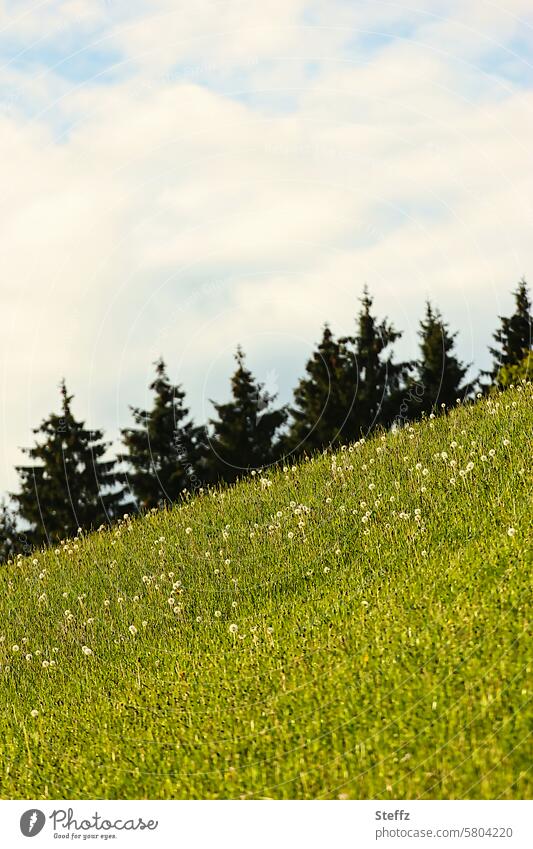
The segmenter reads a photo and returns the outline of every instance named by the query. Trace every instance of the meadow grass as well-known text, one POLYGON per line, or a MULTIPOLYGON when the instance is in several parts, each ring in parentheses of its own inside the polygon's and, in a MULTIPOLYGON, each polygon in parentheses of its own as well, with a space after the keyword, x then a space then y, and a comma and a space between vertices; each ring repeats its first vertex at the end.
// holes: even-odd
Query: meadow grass
POLYGON ((527 384, 394 433, 383 434, 290 467, 255 475, 231 488, 197 496, 172 509, 125 521, 117 528, 84 535, 0 569, 0 678, 2 682, 2 754, 0 795, 5 798, 524 798, 531 794, 531 713, 530 646, 527 617, 530 595, 532 386, 527 384))

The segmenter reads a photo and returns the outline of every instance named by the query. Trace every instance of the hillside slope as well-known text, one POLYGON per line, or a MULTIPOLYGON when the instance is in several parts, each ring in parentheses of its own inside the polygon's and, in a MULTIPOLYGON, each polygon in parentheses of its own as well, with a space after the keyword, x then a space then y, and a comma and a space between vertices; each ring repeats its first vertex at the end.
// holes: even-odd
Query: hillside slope
POLYGON ((527 385, 427 422, 240 483, 232 489, 198 497, 187 504, 75 540, 0 570, 0 653, 2 693, 0 796, 17 798, 324 798, 517 798, 532 795, 528 736, 531 714, 527 613, 530 602, 532 386, 527 385))

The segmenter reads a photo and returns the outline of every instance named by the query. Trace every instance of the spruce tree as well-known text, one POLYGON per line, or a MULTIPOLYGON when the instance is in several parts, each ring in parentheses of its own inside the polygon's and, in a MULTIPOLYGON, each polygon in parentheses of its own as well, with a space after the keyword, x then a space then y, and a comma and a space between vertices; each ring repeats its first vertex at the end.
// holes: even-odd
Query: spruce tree
POLYGON ((343 430, 345 439, 357 439, 375 426, 389 427, 395 417, 411 366, 408 362, 395 362, 389 348, 403 335, 384 319, 380 323, 372 312, 373 300, 366 286, 361 300, 362 306, 357 319, 358 331, 355 336, 347 337, 340 340, 344 350, 345 375, 343 380, 344 404, 347 414, 347 420, 343 430))
POLYGON ((515 301, 515 311, 511 317, 500 316, 500 327, 494 334, 496 346, 489 349, 493 359, 493 367, 488 373, 496 383, 500 369, 505 367, 518 365, 527 355, 532 347, 532 326, 531 303, 525 279, 521 279, 513 293, 515 301))
POLYGON ((350 405, 345 392, 345 380, 347 365, 343 349, 327 325, 324 328, 322 339, 317 348, 312 354, 306 366, 306 376, 301 378, 294 392, 294 403, 290 410, 291 418, 289 430, 283 441, 284 451, 298 453, 322 449, 332 444, 340 437, 343 426, 350 411, 350 405))
POLYGON ((498 387, 504 388, 521 383, 522 381, 533 380, 533 349, 517 364, 503 366, 497 374, 496 383, 498 387))
POLYGON ((0 504, 0 564, 5 562, 19 552, 29 553, 31 550, 31 545, 27 546, 28 550, 24 552, 24 548, 20 541, 16 523, 16 518, 4 500, 0 504))
POLYGON ((169 380, 164 360, 160 359, 155 363, 156 375, 149 388, 154 393, 153 406, 148 410, 130 407, 136 427, 122 429, 122 439, 128 453, 121 454, 119 459, 129 465, 126 480, 139 506, 147 510, 166 502, 174 503, 185 490, 191 490, 199 485, 198 471, 199 457, 198 431, 189 418, 189 412, 184 403, 185 395, 180 386, 172 384, 169 380))
POLYGON ((408 418, 414 418, 424 412, 428 413, 443 404, 448 407, 455 403, 456 398, 464 396, 471 388, 463 382, 467 369, 453 353, 457 334, 450 332, 439 311, 433 309, 431 303, 427 300, 425 317, 421 320, 419 333, 420 341, 420 357, 416 364, 416 380, 409 383, 410 389, 409 398, 414 402, 409 405, 408 418))
POLYGON ((212 431, 209 437, 209 469, 212 479, 232 482, 249 471, 267 466, 276 460, 278 456, 277 434, 286 419, 285 409, 273 409, 272 404, 276 397, 265 391, 263 385, 255 380, 250 370, 246 367, 244 354, 240 346, 235 356, 237 367, 231 379, 231 400, 227 403, 220 404, 213 402, 218 418, 210 420, 212 431))
POLYGON ((61 410, 59 414, 53 413, 32 431, 40 438, 32 448, 22 449, 32 463, 16 467, 20 478, 20 491, 13 495, 21 518, 29 525, 27 536, 35 546, 74 535, 78 528, 91 529, 116 518, 121 512, 122 492, 117 486, 119 478, 115 470, 115 461, 103 459, 108 448, 101 430, 88 430, 82 421, 75 420, 71 407, 73 396, 69 395, 64 380, 61 384, 61 410))

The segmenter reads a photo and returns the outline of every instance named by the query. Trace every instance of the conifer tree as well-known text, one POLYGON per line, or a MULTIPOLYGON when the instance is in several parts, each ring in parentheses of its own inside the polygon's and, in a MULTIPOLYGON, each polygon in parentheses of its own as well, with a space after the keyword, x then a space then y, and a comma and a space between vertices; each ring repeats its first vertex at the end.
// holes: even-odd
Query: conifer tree
POLYGON ((498 373, 495 381, 497 386, 503 388, 518 384, 526 380, 533 381, 533 350, 532 350, 517 364, 503 366, 498 373))
MULTIPOLYGON (((5 562, 19 552, 22 551, 17 530, 16 519, 6 502, 2 501, 0 504, 0 564, 5 562)), ((27 554, 31 550, 31 546, 28 546, 27 554)))
POLYGON ((427 300, 425 317, 421 320, 419 333, 420 341, 420 357, 416 364, 416 381, 409 384, 411 388, 416 387, 416 394, 410 392, 415 402, 410 406, 409 417, 416 417, 424 412, 428 413, 438 406, 444 405, 448 407, 455 403, 456 399, 464 396, 471 388, 463 382, 467 369, 453 353, 456 335, 450 332, 439 311, 433 309, 431 303, 427 300))
POLYGON ((52 414, 32 432, 40 438, 32 448, 22 449, 32 463, 16 467, 20 478, 20 491, 13 495, 21 518, 29 524, 28 537, 35 546, 74 535, 78 528, 91 529, 116 518, 121 512, 122 491, 117 488, 119 477, 115 470, 115 461, 103 459, 108 448, 101 430, 88 430, 82 421, 76 420, 71 409, 72 398, 63 380, 61 384, 61 413, 52 414))
POLYGON ((532 325, 531 304, 526 281, 522 277, 513 293, 515 301, 515 311, 511 317, 500 316, 500 327, 494 334, 496 346, 489 349, 493 359, 493 366, 491 371, 487 373, 492 377, 493 381, 497 380, 498 372, 504 367, 518 365, 530 351, 532 347, 532 325))
POLYGON ((289 430, 283 441, 284 451, 298 453, 323 449, 338 440, 350 410, 349 398, 347 400, 345 381, 347 366, 345 355, 341 345, 326 324, 323 331, 322 339, 317 348, 312 354, 306 366, 306 376, 301 378, 294 392, 294 403, 290 410, 291 418, 289 430))
POLYGON ((348 412, 346 424, 343 429, 345 439, 356 439, 378 425, 388 427, 394 419, 401 397, 401 393, 412 365, 407 362, 396 363, 389 348, 403 335, 384 319, 380 323, 372 312, 373 300, 366 286, 361 300, 362 306, 357 319, 358 331, 355 336, 340 339, 344 349, 344 361, 346 365, 346 373, 344 379, 344 405, 348 412))
POLYGON ((227 403, 220 404, 213 402, 217 415, 216 419, 211 420, 212 433, 209 438, 210 450, 208 461, 211 479, 231 482, 251 470, 268 466, 278 458, 277 434, 286 419, 286 410, 271 408, 275 397, 264 390, 263 385, 255 380, 250 370, 246 367, 244 354, 240 346, 235 356, 237 367, 231 379, 231 400, 227 403))
POLYGON ((198 472, 199 456, 198 431, 189 418, 189 412, 184 403, 185 395, 180 386, 172 384, 169 380, 164 360, 160 359, 155 363, 156 375, 149 388, 154 394, 153 407, 149 410, 130 407, 136 427, 122 429, 123 442, 128 452, 118 457, 130 467, 125 478, 139 506, 148 510, 165 502, 174 503, 185 490, 190 490, 199 484, 198 472))

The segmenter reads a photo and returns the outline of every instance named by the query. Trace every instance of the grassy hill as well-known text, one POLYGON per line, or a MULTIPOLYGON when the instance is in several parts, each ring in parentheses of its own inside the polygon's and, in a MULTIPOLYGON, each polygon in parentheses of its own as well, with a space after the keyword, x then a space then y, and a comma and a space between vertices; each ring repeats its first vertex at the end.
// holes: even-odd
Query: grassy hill
POLYGON ((284 470, 256 476, 228 490, 201 496, 184 505, 74 540, 0 570, 0 678, 2 683, 0 796, 18 798, 469 798, 530 796, 531 645, 527 617, 530 602, 532 386, 526 385, 394 434, 383 435, 284 470))

